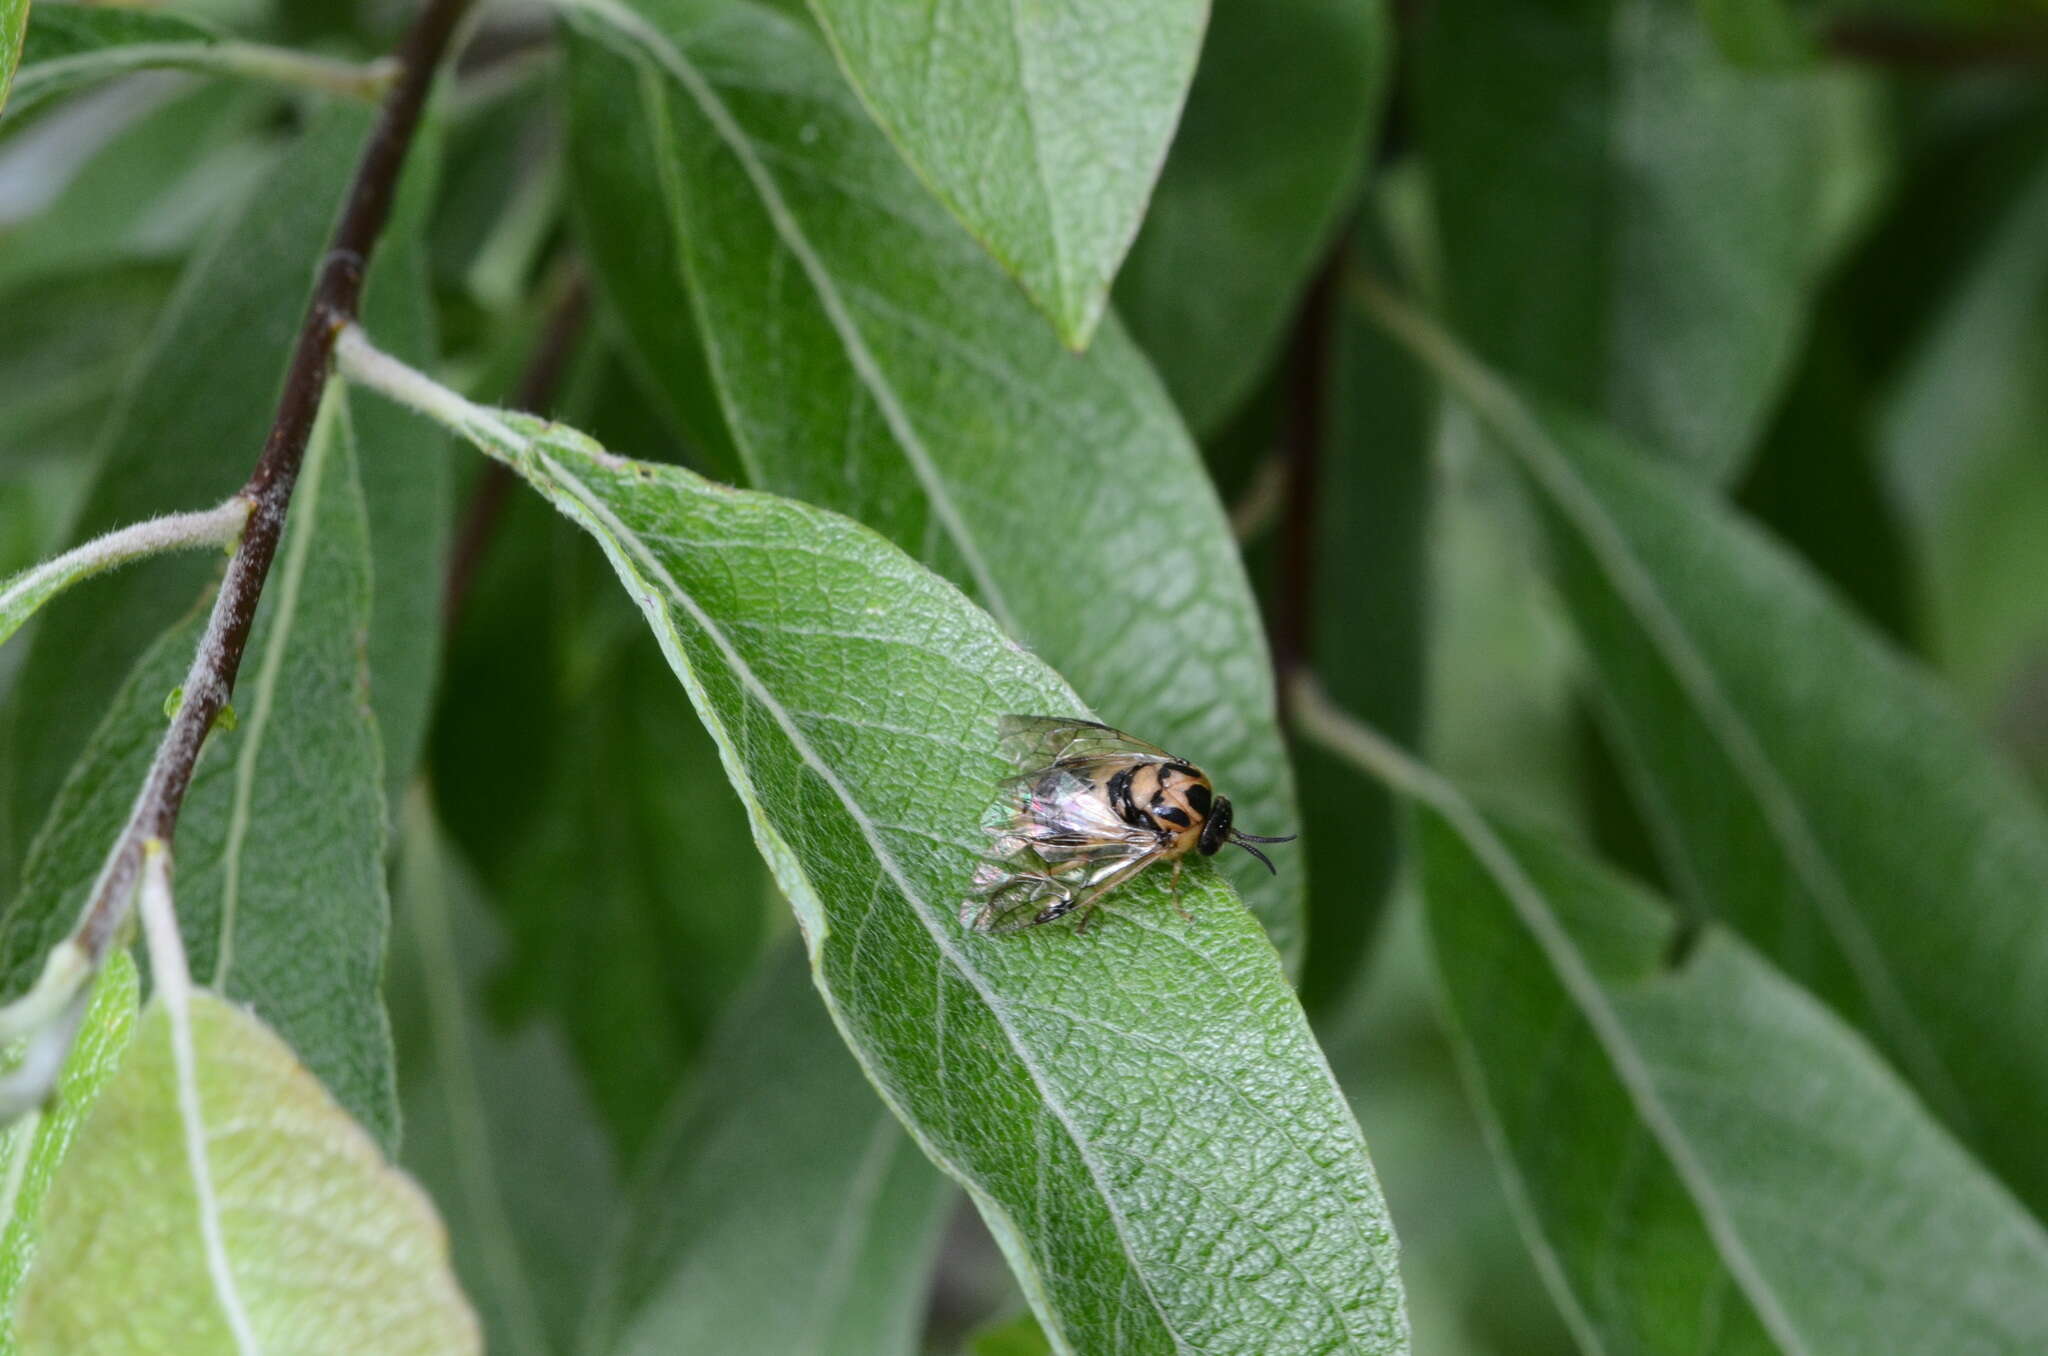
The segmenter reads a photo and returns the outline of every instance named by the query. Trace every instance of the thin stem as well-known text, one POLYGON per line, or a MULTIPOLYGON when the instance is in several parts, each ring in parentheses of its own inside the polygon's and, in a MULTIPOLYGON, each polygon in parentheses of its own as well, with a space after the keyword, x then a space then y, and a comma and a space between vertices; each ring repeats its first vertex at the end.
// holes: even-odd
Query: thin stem
POLYGON ((1254 470, 1241 495, 1229 508, 1229 522, 1234 539, 1242 545, 1259 538, 1279 520, 1288 497, 1289 464, 1283 455, 1273 454, 1263 458, 1254 470))
MULTIPOLYGON (((543 325, 541 337, 519 379, 511 399, 514 407, 529 413, 544 415, 550 410, 587 319, 589 296, 587 280, 580 270, 573 270, 543 325)), ((484 466, 461 522, 444 584, 443 603, 444 627, 452 628, 459 617, 516 475, 501 462, 491 461, 484 466)))
POLYGON ((1287 694, 1294 730, 1401 794, 1444 810, 1464 799, 1451 783, 1400 748, 1395 742, 1333 704, 1313 674, 1305 671, 1293 676, 1287 694))
POLYGON ((371 102, 386 95, 399 77, 401 67, 389 56, 367 63, 344 62, 306 54, 287 48, 237 41, 214 44, 195 55, 194 69, 211 69, 277 85, 307 89, 371 102))
POLYGON ((142 70, 177 69, 233 76, 372 102, 385 94, 397 76, 397 68, 388 58, 366 64, 337 61, 278 47, 240 41, 135 43, 37 63, 16 82, 16 94, 24 99, 142 70))
MULTIPOLYGON (((229 700, 277 547, 331 364, 337 334, 357 316, 368 265, 391 211, 398 181, 438 67, 471 0, 429 0, 398 50, 397 71, 355 173, 294 349, 273 426, 242 494, 252 507, 184 683, 181 702, 158 749, 126 825, 109 854, 71 939, 96 969, 130 916, 146 840, 170 843, 205 740, 229 700)), ((65 1010, 84 1012, 78 995, 65 1010)))
POLYGON ((1310 676, 1301 674, 1294 682, 1293 705, 1296 729, 1400 793, 1431 808, 1450 825, 1506 899, 1600 1045, 1611 1068, 1692 1199, 1723 1260, 1766 1329, 1786 1351, 1804 1351, 1798 1332, 1755 1260, 1716 1184, 1668 1104, 1634 1037, 1578 946, 1553 912, 1542 891, 1491 822, 1455 785, 1403 752, 1383 736, 1334 706, 1310 676))
POLYGON ((202 1239, 212 1285, 240 1356, 260 1356, 260 1346, 236 1287, 222 1234, 219 1208, 212 1182, 202 1101, 198 1087, 196 1053, 192 1037, 190 1007, 192 984, 172 901, 168 850, 162 839, 150 838, 144 842, 140 908, 155 990, 169 1020, 173 1058, 188 1167, 192 1177, 202 1239))
POLYGON ((419 413, 447 429, 481 444, 488 455, 501 457, 526 440, 508 428, 493 413, 373 345, 358 325, 350 325, 340 335, 335 349, 338 373, 347 381, 365 387, 419 413))
POLYGON ((136 559, 177 550, 228 546, 235 541, 248 517, 252 502, 239 494, 212 509, 157 517, 106 533, 19 574, 0 587, 0 642, 13 633, 43 602, 69 585, 136 559))

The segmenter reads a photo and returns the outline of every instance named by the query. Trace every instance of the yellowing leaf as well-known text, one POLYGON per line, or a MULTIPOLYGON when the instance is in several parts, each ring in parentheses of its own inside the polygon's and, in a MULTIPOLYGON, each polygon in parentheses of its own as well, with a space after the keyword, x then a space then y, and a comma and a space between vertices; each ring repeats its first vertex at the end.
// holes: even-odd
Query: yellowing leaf
MULTIPOLYGON (((370 1136, 347 1116, 272 1030, 238 1007, 202 991, 192 997, 191 1017, 206 1150, 226 1265, 257 1342, 264 1353, 441 1356, 482 1351, 478 1325, 449 1268, 446 1235, 422 1191, 385 1161, 370 1136)), ((155 1001, 143 1015, 127 1059, 79 1134, 45 1203, 41 1246, 16 1314, 22 1352, 106 1355, 233 1352, 236 1345, 210 1272, 180 1115, 168 1013, 155 1001)))

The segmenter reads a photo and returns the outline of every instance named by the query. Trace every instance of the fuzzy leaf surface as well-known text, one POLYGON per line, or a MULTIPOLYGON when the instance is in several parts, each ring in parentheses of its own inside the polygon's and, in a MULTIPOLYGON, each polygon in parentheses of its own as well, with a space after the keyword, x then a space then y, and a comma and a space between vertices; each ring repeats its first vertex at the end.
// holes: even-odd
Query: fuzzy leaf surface
POLYGON ((1004 712, 1078 709, 1078 697, 961 594, 866 528, 814 506, 713 484, 681 469, 619 459, 562 426, 460 404, 412 379, 408 394, 505 460, 603 547, 706 723, 810 948, 813 972, 841 1033, 926 1153, 968 1188, 1062 1352, 1272 1351, 1401 1352, 1408 1348, 1393 1241, 1362 1139, 1264 934, 1214 870, 1198 861, 1179 885, 1192 924, 1166 907, 1163 871, 1116 892, 1098 933, 1048 928, 997 938, 966 932, 956 915, 983 842, 978 820, 1003 772, 995 723, 1004 712))
MULTIPOLYGON (((1298 811, 1277 724, 1262 625, 1224 515, 1194 447, 1146 361, 1113 321, 1086 355, 1072 355, 1042 330, 1010 284, 947 215, 930 206, 833 68, 817 38, 782 16, 742 4, 699 26, 658 0, 639 13, 611 7, 574 11, 585 39, 572 51, 572 105, 613 111, 589 128, 647 127, 654 162, 612 184, 604 201, 614 217, 659 192, 675 232, 666 250, 612 287, 669 298, 666 327, 694 304, 705 357, 747 480, 758 487, 832 507, 859 519, 955 582, 1070 680, 1104 719, 1191 760, 1212 774, 1250 832, 1292 833, 1298 811), (619 108, 621 91, 637 92, 638 108, 619 108)), ((1248 858, 1225 869, 1291 961, 1300 946, 1301 874, 1273 878, 1248 858)))
MULTIPOLYGON (((446 1236, 423 1191, 386 1162, 374 1141, 339 1108, 280 1038, 242 1007, 198 991, 191 1010, 204 1139, 227 1265, 261 1349, 314 1356, 375 1350, 392 1356, 457 1356, 481 1352, 479 1329, 448 1265, 446 1236)), ((168 1014, 159 1001, 144 1011, 127 1056, 76 1139, 46 1202, 42 1250, 16 1312, 25 1356, 135 1356, 237 1349, 209 1275, 179 1098, 168 1014)))
MULTIPOLYGON (((270 580, 258 610, 236 694, 237 726, 212 733, 183 804, 178 833, 180 921, 193 972, 257 1009, 352 1113, 388 1145, 397 1135, 391 1040, 380 991, 389 908, 384 877, 383 769, 364 665, 371 603, 369 543, 346 408, 336 391, 316 428, 270 580)), ((55 800, 0 929, 0 957, 10 989, 24 990, 52 945, 70 930, 131 808, 164 730, 166 701, 184 680, 204 619, 196 613, 168 630, 135 666, 55 800)))

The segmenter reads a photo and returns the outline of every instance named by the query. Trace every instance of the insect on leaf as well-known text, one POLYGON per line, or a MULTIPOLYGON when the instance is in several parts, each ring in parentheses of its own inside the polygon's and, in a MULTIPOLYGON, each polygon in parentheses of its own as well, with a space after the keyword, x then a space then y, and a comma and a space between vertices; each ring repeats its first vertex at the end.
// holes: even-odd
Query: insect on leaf
POLYGON ((343 369, 425 408, 504 459, 602 546, 710 730, 810 948, 813 973, 842 1035, 925 1152, 969 1190, 1061 1352, 1111 1353, 1175 1349, 1405 1352, 1408 1340, 1392 1237, 1362 1139, 1265 936, 1222 879, 1198 864, 1181 883, 1190 922, 1165 905, 1164 882, 1141 882, 1103 907, 1113 916, 1088 937, 1044 928, 1016 937, 980 937, 961 928, 953 909, 982 849, 977 821, 999 776, 996 721, 1009 711, 1081 711, 1069 688, 953 588, 863 527, 811 505, 719 486, 680 469, 619 459, 562 426, 477 408, 372 354, 345 338, 343 369))
MULTIPOLYGON (((1047 658, 1105 718, 1198 761, 1264 833, 1291 833, 1298 812, 1278 726, 1262 624, 1229 526, 1196 450, 1143 356, 1112 320, 1084 356, 1065 351, 962 229, 928 201, 859 105, 811 31, 755 4, 728 5, 700 25, 663 3, 636 9, 598 0, 571 10, 570 107, 577 146, 590 148, 588 217, 605 219, 657 196, 668 216, 668 240, 636 223, 633 250, 611 241, 611 287, 643 361, 682 364, 655 374, 663 383, 694 391, 704 362, 745 478, 756 487, 828 506, 860 520, 961 586, 1018 640, 1047 658), (702 358, 674 355, 684 314, 696 316, 702 358), (635 165, 611 146, 622 123, 651 160, 635 165)), ((1304 871, 1273 878, 1248 858, 1224 868, 1291 963, 1299 959, 1304 871)))

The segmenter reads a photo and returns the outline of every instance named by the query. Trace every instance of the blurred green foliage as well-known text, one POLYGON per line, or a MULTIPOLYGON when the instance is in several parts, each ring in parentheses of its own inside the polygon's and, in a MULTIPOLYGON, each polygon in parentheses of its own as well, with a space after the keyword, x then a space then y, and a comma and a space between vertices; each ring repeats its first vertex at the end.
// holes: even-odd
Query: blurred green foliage
MULTIPOLYGON (((883 0, 595 0, 486 8, 439 91, 370 285, 370 338, 476 401, 539 404, 612 450, 838 510, 868 528, 832 575, 801 540, 770 559, 736 508, 713 575, 776 580, 726 620, 782 639, 790 691, 875 675, 797 624, 860 598, 859 640, 956 654, 991 612, 1031 654, 988 663, 987 683, 1069 682, 1107 718, 1205 765, 1254 830, 1303 838, 1229 874, 1277 941, 1387 1198, 1412 1330, 1340 1348, 1476 1356, 1585 1351, 2038 1351, 2047 1347, 2039 1000, 2048 957, 2048 205, 2048 8, 2030 0, 1162 0, 1117 9, 960 7, 956 28, 883 0), (1389 744, 1365 761, 1287 708, 1301 675, 1389 744), (891 612, 846 560, 911 571, 891 612)), ((870 859, 855 817, 790 828, 831 772, 885 782, 941 837, 934 792, 965 774, 900 751, 959 748, 961 698, 876 686, 810 717, 815 763, 735 698, 706 725, 588 534, 406 411, 348 395, 369 578, 312 590, 280 700, 301 716, 353 689, 379 749, 272 728, 241 890, 249 999, 433 1193, 493 1350, 975 1354, 1170 1350, 1178 1321, 1258 1331, 1254 1276, 1315 1263, 1335 1224, 1218 1255, 1259 1230, 1188 1207, 1188 1251, 1158 1223, 1167 1192, 1098 1158, 1178 1097, 1235 1131, 1218 1087, 1298 1130, 1315 1065, 1285 991, 1236 1044, 1191 1030, 1155 1105, 1107 1036, 989 1016, 955 1058, 985 1124, 951 1115, 921 1027, 970 1002, 920 930, 878 928, 879 958, 823 928, 866 900, 795 898, 808 965, 778 891, 870 859), (384 956, 383 841, 395 870, 384 1015, 292 1008, 339 975, 365 1003, 384 956), (1001 1241, 945 1185, 924 1154, 965 1175, 1001 1241)), ((355 63, 386 53, 410 9, 376 0, 184 0, 118 17, 0 0, 0 69, 37 96, 0 116, 0 573, 147 515, 217 503, 256 457, 312 273, 372 115, 360 102, 275 83, 158 70, 101 79, 141 41, 237 41, 355 63)), ((18 992, 92 876, 185 652, 150 648, 218 579, 217 560, 153 561, 59 599, 0 652, 0 943, 18 992)), ((1057 951, 1047 928, 975 968, 1123 1028, 1205 1010, 1136 917, 1057 951)), ((213 954, 212 859, 250 713, 243 693, 186 825, 195 956, 213 954)), ((1271 953, 1233 922, 1184 951, 1184 970, 1271 953)), ((1161 1163, 1198 1173, 1204 1144, 1160 1125, 1161 1163)), ((1317 1191, 1252 1201, 1231 1206, 1311 1222, 1317 1191)))

